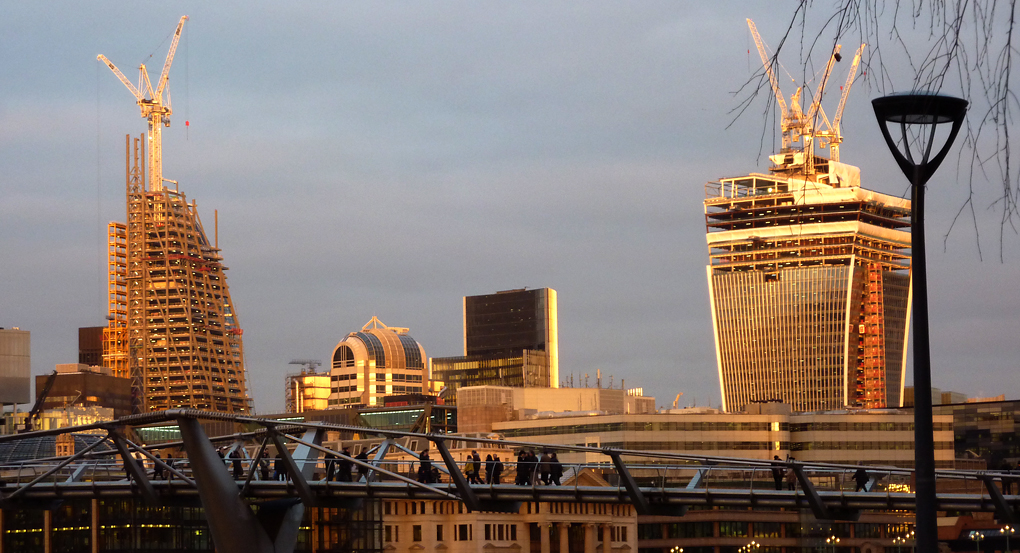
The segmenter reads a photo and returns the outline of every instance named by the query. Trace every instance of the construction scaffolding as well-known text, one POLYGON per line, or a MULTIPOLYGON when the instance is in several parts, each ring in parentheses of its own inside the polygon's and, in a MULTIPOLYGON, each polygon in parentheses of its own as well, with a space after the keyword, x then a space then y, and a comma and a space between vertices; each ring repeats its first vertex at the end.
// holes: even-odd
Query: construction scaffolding
MULTIPOLYGON (((208 240, 194 203, 188 203, 183 193, 162 186, 157 192, 147 188, 143 167, 145 136, 133 140, 127 136, 127 180, 126 269, 124 279, 126 294, 126 349, 136 411, 145 412, 176 408, 190 408, 242 414, 251 412, 243 359, 242 331, 233 309, 219 250, 208 240)), ((119 277, 111 268, 111 289, 119 277)))

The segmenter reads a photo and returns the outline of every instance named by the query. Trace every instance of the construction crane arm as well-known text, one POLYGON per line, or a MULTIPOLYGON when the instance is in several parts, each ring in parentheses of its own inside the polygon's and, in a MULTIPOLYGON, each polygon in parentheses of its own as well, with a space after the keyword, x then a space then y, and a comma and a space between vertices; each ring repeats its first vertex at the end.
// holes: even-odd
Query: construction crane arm
POLYGON ((96 58, 106 64, 112 71, 137 99, 140 101, 144 99, 144 94, 135 87, 112 62, 103 55, 101 54, 96 58))
POLYGON ((787 106, 780 89, 779 84, 763 42, 759 34, 753 21, 748 18, 747 23, 754 39, 761 59, 767 74, 783 118, 788 118, 788 113, 787 106))
POLYGON ((157 87, 154 98, 160 98, 167 84, 169 71, 177 48, 184 24, 188 18, 187 14, 181 17, 175 32, 157 87))
POLYGON ((866 44, 862 44, 857 50, 854 58, 845 84, 843 88, 841 98, 833 118, 831 126, 832 130, 838 132, 838 129, 844 109, 849 91, 856 77, 856 73, 866 44))
POLYGON ((808 112, 807 116, 808 122, 812 121, 818 112, 826 84, 828 79, 831 74, 832 68, 834 64, 840 57, 841 45, 837 44, 834 48, 832 55, 830 56, 823 74, 821 78, 808 112))

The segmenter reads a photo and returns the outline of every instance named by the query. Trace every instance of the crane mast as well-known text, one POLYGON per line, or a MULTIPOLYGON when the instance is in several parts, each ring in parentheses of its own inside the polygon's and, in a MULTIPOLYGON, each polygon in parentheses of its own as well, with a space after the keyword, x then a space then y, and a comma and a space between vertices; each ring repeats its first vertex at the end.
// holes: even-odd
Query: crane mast
POLYGON ((161 128, 170 126, 172 112, 169 92, 167 88, 169 71, 180 39, 184 24, 188 16, 181 17, 174 34, 168 54, 155 90, 153 90, 145 64, 139 66, 139 83, 136 88, 113 63, 100 53, 96 58, 106 64, 135 97, 143 118, 147 119, 148 125, 147 133, 148 145, 147 167, 149 177, 148 190, 154 192, 162 190, 163 186, 161 135, 161 128))

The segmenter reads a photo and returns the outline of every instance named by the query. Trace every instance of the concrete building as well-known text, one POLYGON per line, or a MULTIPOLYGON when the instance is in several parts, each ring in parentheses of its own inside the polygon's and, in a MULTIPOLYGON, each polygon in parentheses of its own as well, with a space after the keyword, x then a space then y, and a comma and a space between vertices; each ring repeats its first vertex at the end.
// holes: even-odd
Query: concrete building
POLYGON ((803 153, 774 155, 773 175, 753 174, 708 183, 704 202, 709 252, 707 271, 723 409, 734 412, 755 401, 783 401, 798 411, 901 407, 910 305, 910 201, 860 188, 859 168, 817 157, 809 175, 804 173, 803 153))
POLYGON ((554 388, 559 386, 557 301, 556 291, 550 288, 522 289, 501 291, 494 294, 464 297, 464 356, 431 359, 432 379, 443 382, 447 388, 449 401, 456 402, 456 389, 468 386, 494 385, 498 386, 554 388))
POLYGON ((637 552, 637 515, 632 506, 584 503, 524 503, 516 513, 468 512, 459 501, 384 501, 382 518, 384 552, 442 551, 449 553, 476 553, 497 552, 544 553, 549 552, 622 553, 637 552))
POLYGON ((382 398, 389 395, 422 394, 427 390, 426 355, 423 347, 410 336, 407 328, 388 327, 374 316, 359 332, 352 332, 337 344, 331 357, 329 408, 348 406, 375 406, 383 404, 382 398))
POLYGON ((477 386, 460 388, 458 396, 459 431, 463 433, 492 433, 494 423, 549 416, 565 412, 592 414, 649 414, 655 412, 655 397, 645 397, 640 389, 628 390, 600 388, 517 388, 505 386, 477 386))
POLYGON ((31 400, 30 381, 31 368, 30 343, 30 332, 15 327, 10 329, 0 328, 0 406, 7 404, 27 403, 31 400))
MULTIPOLYGON (((913 413, 906 410, 872 410, 793 413, 788 406, 779 404, 751 405, 748 412, 728 413, 712 409, 684 409, 652 414, 580 415, 571 413, 493 423, 493 431, 508 439, 546 444, 582 444, 590 446, 708 456, 736 457, 769 460, 778 455, 783 460, 789 455, 802 462, 815 462, 912 467, 914 462, 913 413)), ((953 468, 955 456, 953 447, 954 433, 952 415, 936 415, 934 421, 935 460, 937 468, 953 468)), ((600 462, 605 458, 601 453, 585 454, 564 452, 561 456, 563 463, 600 462)))
POLYGON ((36 400, 40 401, 39 396, 45 387, 45 383, 49 378, 53 378, 53 383, 45 398, 41 399, 41 409, 46 410, 64 409, 71 406, 106 408, 110 409, 113 419, 129 415, 132 411, 131 379, 112 376, 110 369, 71 363, 56 365, 55 375, 39 375, 35 376, 36 400))

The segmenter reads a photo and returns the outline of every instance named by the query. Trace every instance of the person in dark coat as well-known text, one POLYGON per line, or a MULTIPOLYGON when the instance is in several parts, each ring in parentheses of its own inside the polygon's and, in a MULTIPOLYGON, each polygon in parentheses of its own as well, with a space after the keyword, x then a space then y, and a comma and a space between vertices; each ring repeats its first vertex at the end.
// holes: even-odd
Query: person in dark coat
POLYGON ((278 481, 286 481, 287 477, 287 472, 282 452, 279 452, 274 460, 274 479, 278 481))
POLYGON ((230 454, 232 466, 232 471, 234 480, 240 480, 243 474, 241 447, 237 447, 230 454))
POLYGON ((560 482, 563 472, 562 463, 559 461, 555 452, 550 454, 550 479, 553 484, 558 486, 562 484, 560 482))
POLYGON ((269 481, 269 473, 270 463, 268 458, 268 454, 264 449, 261 454, 259 463, 260 475, 260 479, 264 481, 269 481))
POLYGON ((334 478, 336 470, 336 463, 338 458, 336 454, 330 453, 326 455, 326 459, 325 463, 326 467, 326 475, 325 477, 326 481, 332 481, 334 478))
POLYGON ((528 471, 528 455, 526 450, 522 450, 518 453, 516 466, 515 485, 525 485, 528 471))
POLYGON ((550 462, 551 460, 549 451, 545 450, 542 454, 538 461, 538 473, 543 484, 548 486, 550 483, 550 462))
POLYGON ((779 456, 775 454, 774 458, 775 462, 771 470, 776 490, 780 492, 783 488, 783 482, 785 474, 785 469, 779 464, 781 460, 779 456))
POLYGON ((491 483, 498 485, 500 484, 501 475, 504 469, 504 466, 498 455, 494 455, 493 463, 494 462, 492 473, 491 483))
POLYGON ((492 483, 494 466, 496 465, 492 458, 492 454, 487 454, 485 462, 485 475, 486 483, 492 483))
MULTIPOLYGON (((153 473, 152 479, 164 479, 164 467, 157 462, 154 462, 153 473)), ((158 461, 162 460, 159 453, 156 453, 154 457, 158 461)))
POLYGON ((855 472, 853 478, 856 484, 855 488, 855 492, 866 490, 866 486, 870 478, 868 473, 863 466, 859 466, 855 472))
POLYGON ((432 472, 432 465, 428 450, 423 450, 419 456, 418 482, 423 483, 431 483, 433 477, 432 472))
POLYGON ((349 457, 350 457, 350 451, 349 447, 345 447, 342 451, 344 456, 339 459, 337 470, 337 480, 341 482, 350 482, 352 479, 352 470, 353 464, 349 457))
MULTIPOLYGON (((172 453, 168 453, 166 458, 165 463, 169 469, 174 468, 174 459, 172 453)), ((168 481, 172 481, 174 477, 173 471, 167 469, 166 473, 168 481)))
MULTIPOLYGON (((363 465, 358 465, 358 471, 359 481, 364 479, 367 483, 369 468, 363 465)), ((368 462, 368 451, 366 447, 354 458, 363 462, 368 462)))

